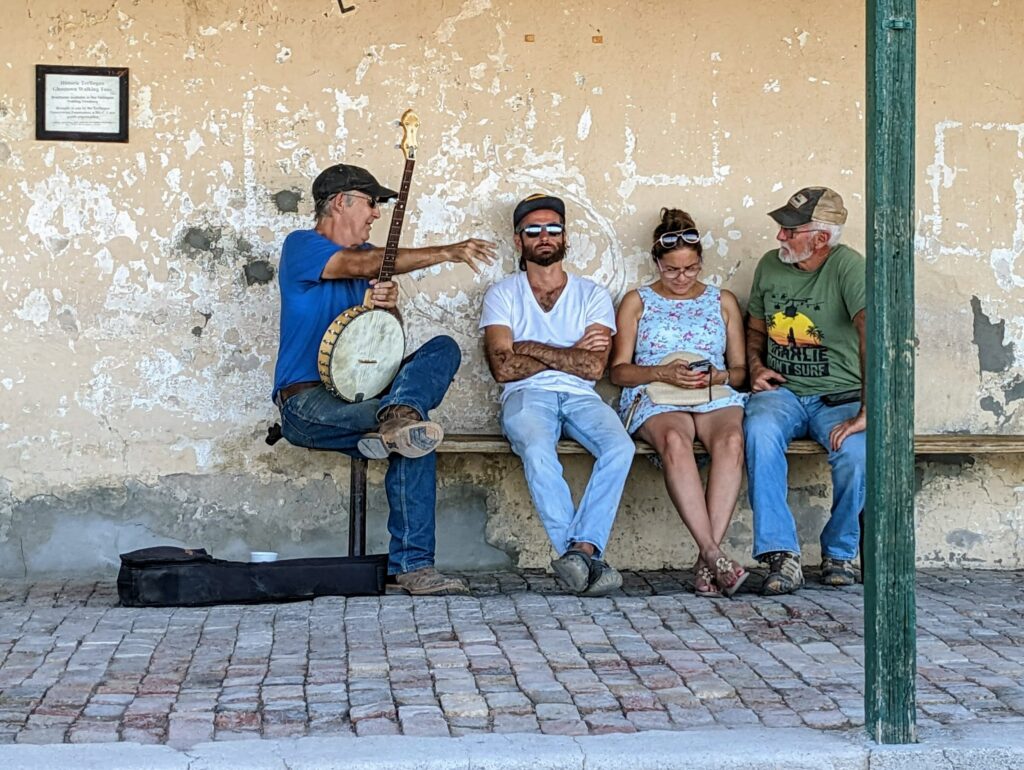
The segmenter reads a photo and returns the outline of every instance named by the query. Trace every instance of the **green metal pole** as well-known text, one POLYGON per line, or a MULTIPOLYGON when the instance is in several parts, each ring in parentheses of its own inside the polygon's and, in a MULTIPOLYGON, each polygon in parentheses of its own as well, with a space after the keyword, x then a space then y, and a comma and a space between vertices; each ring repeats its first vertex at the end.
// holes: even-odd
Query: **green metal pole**
POLYGON ((867 409, 867 500, 865 518, 865 702, 866 730, 879 743, 910 743, 916 741, 916 657, 914 477, 914 256, 915 0, 867 0, 867 142, 867 409))

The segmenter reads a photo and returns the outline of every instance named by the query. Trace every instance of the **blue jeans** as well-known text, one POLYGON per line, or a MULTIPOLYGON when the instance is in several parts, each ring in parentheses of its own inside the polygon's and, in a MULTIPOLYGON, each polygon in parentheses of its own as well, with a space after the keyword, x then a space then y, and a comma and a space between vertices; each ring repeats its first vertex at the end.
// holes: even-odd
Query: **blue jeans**
POLYGON ((614 521, 635 448, 616 413, 596 395, 580 395, 526 388, 509 395, 501 409, 502 428, 514 451, 522 460, 527 484, 534 504, 555 550, 561 556, 573 542, 586 542, 594 546, 598 557, 603 553, 614 521), (578 442, 597 459, 577 510, 574 505, 556 450, 556 442, 564 435, 578 442))
POLYGON ((808 436, 826 448, 832 476, 833 496, 831 515, 820 536, 822 556, 850 561, 857 555, 860 535, 859 515, 864 506, 866 491, 866 432, 849 435, 836 453, 830 449, 829 433, 835 425, 856 415, 860 407, 859 401, 831 407, 823 404, 819 396, 798 396, 784 388, 752 394, 746 406, 744 422, 749 499, 753 511, 754 539, 753 554, 756 559, 769 552, 784 551, 799 554, 800 548, 794 517, 787 503, 788 481, 788 466, 785 452, 791 440, 808 436))
MULTIPOLYGON (((404 405, 414 408, 423 418, 441 402, 461 362, 461 350, 451 337, 440 336, 432 339, 405 359, 389 389, 382 397, 350 404, 332 395, 322 386, 302 391, 287 400, 281 408, 283 436, 294 445, 316 449, 335 450, 358 458, 357 442, 363 435, 376 429, 380 412, 389 405, 404 405)), ((432 452, 416 460, 393 454, 389 459, 384 483, 389 504, 388 530, 391 536, 389 551, 389 574, 400 574, 433 565, 435 548, 436 455, 432 452)))

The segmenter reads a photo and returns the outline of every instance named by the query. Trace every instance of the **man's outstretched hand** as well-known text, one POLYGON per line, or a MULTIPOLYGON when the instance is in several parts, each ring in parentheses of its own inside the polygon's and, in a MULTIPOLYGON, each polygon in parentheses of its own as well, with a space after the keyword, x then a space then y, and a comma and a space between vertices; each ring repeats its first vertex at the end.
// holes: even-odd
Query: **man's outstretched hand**
POLYGON ((466 263, 474 272, 479 273, 482 266, 493 264, 496 253, 496 243, 481 239, 471 238, 460 242, 441 247, 445 262, 466 263))

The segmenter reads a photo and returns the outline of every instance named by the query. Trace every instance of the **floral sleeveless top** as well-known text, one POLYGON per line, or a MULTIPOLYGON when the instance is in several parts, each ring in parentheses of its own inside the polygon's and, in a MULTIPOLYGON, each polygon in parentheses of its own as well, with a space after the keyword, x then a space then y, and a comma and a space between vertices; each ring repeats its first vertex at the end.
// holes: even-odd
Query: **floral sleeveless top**
MULTIPOLYGON (((641 287, 638 291, 644 307, 638 326, 633 362, 639 365, 657 365, 669 353, 680 351, 696 353, 710 360, 716 369, 725 370, 726 327, 721 308, 721 291, 716 287, 707 285, 701 295, 692 299, 672 300, 662 297, 649 286, 641 287)), ((636 409, 628 426, 630 433, 635 432, 646 420, 655 415, 673 411, 703 413, 731 406, 744 406, 748 397, 727 386, 730 395, 711 402, 693 406, 656 405, 647 397, 645 385, 622 389, 618 411, 624 423, 635 400, 640 396, 636 409)))

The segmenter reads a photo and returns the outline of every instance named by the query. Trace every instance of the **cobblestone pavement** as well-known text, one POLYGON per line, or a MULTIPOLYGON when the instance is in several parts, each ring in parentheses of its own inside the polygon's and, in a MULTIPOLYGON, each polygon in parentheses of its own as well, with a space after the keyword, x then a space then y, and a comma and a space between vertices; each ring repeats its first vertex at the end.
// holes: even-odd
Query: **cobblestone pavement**
MULTIPOLYGON (((202 741, 268 737, 388 735, 455 736, 480 732, 576 735, 694 728, 714 725, 840 729, 863 724, 863 589, 830 589, 812 583, 795 595, 770 599, 756 596, 756 575, 733 600, 696 598, 689 590, 687 572, 627 573, 623 590, 610 598, 580 599, 563 593, 553 579, 539 572, 468 575, 474 596, 443 598, 327 598, 292 604, 136 610, 118 607, 114 582, 0 582, 0 743, 40 743, 130 741, 186 748, 202 741)), ((1024 722, 1024 600, 1019 588, 1024 572, 920 572, 918 579, 918 697, 920 726, 968 722, 1024 722)))

